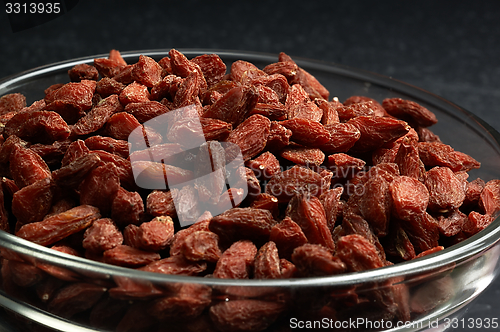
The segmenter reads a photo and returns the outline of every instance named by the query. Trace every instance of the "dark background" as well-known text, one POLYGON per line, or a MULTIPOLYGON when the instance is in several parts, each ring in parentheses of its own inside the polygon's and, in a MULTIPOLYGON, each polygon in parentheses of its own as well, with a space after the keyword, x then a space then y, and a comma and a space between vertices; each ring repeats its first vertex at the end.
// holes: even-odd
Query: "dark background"
MULTIPOLYGON (((469 110, 500 131, 500 1, 263 1, 123 1, 81 1, 64 15, 46 23, 23 31, 13 32, 3 8, 0 14, 0 79, 34 67, 72 58, 106 53, 112 48, 124 51, 153 49, 188 48, 223 49, 274 53, 285 52, 290 55, 343 64, 393 77, 437 94, 469 110)), ((500 279, 469 307, 466 318, 500 318, 500 307, 496 304, 500 298, 500 279)))

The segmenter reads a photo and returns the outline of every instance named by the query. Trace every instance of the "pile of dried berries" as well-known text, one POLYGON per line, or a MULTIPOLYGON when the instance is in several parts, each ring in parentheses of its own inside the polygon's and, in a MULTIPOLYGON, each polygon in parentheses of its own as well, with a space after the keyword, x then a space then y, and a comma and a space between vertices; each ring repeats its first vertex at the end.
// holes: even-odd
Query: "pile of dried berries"
MULTIPOLYGON (((1 146, 0 151, 0 227, 22 238, 67 253, 115 265, 159 273, 237 279, 272 279, 325 276, 372 269, 417 258, 455 244, 485 228, 500 211, 500 180, 468 180, 468 171, 479 167, 481 163, 443 143, 428 127, 438 122, 434 114, 414 101, 392 98, 379 101, 356 95, 342 102, 330 98, 329 91, 283 52, 277 62, 261 68, 240 59, 228 67, 215 53, 189 59, 174 48, 158 62, 142 54, 135 64, 127 64, 117 50, 111 51, 108 58, 95 59, 93 65, 81 64, 69 70, 70 83, 54 85, 45 90, 45 98, 26 107, 26 98, 19 93, 0 97, 1 146), (210 159, 203 160, 183 149, 185 132, 193 131, 184 117, 173 118, 166 135, 152 124, 157 117, 184 107, 199 121, 206 142, 198 148, 209 152, 210 159), (195 179, 209 163, 240 186, 226 188, 209 179, 178 189, 144 189, 137 185, 134 167, 153 180, 164 181, 163 174, 181 183, 195 179), (231 169, 225 162, 231 152, 224 148, 223 142, 239 146, 245 167, 231 169), (138 128, 147 144, 145 149, 133 147, 128 136, 138 128), (205 206, 223 206, 229 202, 237 205, 214 217, 205 206), (192 225, 181 230, 176 219, 180 213, 191 217, 192 225), (165 159, 155 161, 153 157, 176 154, 175 166, 165 159)), ((170 285, 165 288, 121 277, 107 282, 82 278, 70 270, 48 264, 33 264, 4 248, 1 273, 4 290, 67 319, 88 312, 91 326, 127 331, 142 330, 165 320, 206 331, 261 331, 272 325, 290 307, 285 301, 262 300, 254 294, 239 294, 237 289, 214 289, 199 285, 170 285)), ((319 304, 324 315, 338 319, 368 312, 373 319, 406 320, 427 310, 418 300, 409 301, 405 286, 388 284, 385 291, 339 290, 319 304)))

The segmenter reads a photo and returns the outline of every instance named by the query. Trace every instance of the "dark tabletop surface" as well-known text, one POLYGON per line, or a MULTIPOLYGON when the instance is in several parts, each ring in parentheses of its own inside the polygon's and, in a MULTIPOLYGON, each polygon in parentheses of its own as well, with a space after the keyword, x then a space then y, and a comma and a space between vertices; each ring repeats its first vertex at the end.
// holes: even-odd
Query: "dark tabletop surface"
MULTIPOLYGON (((386 75, 422 88, 447 99, 470 111, 500 131, 500 1, 263 1, 123 1, 79 1, 73 9, 52 21, 14 33, 3 7, 0 13, 0 78, 35 67, 67 59, 105 53, 114 48, 123 51, 154 49, 187 48, 222 49, 276 53, 283 51, 290 55, 337 63, 386 75)), ((469 308, 466 317, 479 318, 500 318, 500 280, 497 279, 469 308)))

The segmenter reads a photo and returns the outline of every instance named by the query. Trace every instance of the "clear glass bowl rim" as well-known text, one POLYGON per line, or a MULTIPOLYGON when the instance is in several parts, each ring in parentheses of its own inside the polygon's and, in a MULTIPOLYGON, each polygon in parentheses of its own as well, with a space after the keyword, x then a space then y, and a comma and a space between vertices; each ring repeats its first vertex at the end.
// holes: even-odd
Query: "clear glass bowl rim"
MULTIPOLYGON (((288 287, 346 286, 403 277, 410 278, 414 275, 421 275, 427 272, 430 273, 444 267, 453 267, 477 257, 495 245, 500 239, 500 218, 496 218, 486 229, 457 244, 443 250, 418 259, 367 271, 323 277, 271 280, 237 280, 171 275, 147 272, 110 265, 62 253, 25 240, 0 230, 0 245, 23 255, 69 268, 110 277, 115 275, 154 282, 193 283, 216 286, 263 287, 288 287)), ((452 113, 462 113, 483 127, 485 132, 491 136, 495 145, 500 147, 500 134, 485 122, 466 110, 445 99, 420 88, 386 76, 334 63, 302 58, 293 56, 294 60, 304 68, 318 70, 366 82, 419 99, 452 113)), ((99 54, 49 64, 0 79, 0 95, 7 89, 13 90, 17 86, 21 86, 26 80, 49 75, 68 70, 77 64, 90 63, 96 58, 104 58, 109 54, 99 54)), ((277 54, 213 49, 179 49, 188 58, 203 54, 217 54, 223 58, 229 58, 234 61, 241 59, 249 61, 266 61, 270 63, 277 61, 277 54)), ((137 59, 142 54, 158 59, 167 55, 170 49, 157 49, 120 52, 125 60, 137 59)))

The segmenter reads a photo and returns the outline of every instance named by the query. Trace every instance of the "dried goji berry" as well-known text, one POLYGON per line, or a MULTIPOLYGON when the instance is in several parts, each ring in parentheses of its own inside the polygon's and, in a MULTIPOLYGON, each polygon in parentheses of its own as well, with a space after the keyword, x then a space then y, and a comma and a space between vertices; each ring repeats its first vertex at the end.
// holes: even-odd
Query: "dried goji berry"
POLYGON ((205 82, 200 74, 196 72, 192 72, 182 81, 175 95, 173 102, 176 108, 181 108, 190 105, 194 104, 199 101, 198 97, 200 93, 202 87, 202 83, 205 82))
POLYGON ((197 189, 199 199, 204 202, 209 202, 212 204, 217 204, 223 191, 225 190, 226 174, 225 163, 226 165, 225 151, 223 147, 219 142, 210 141, 200 145, 196 158, 196 163, 194 171, 195 181, 195 188, 197 189))
POLYGON ((316 148, 311 148, 293 145, 289 145, 281 151, 280 156, 296 164, 301 165, 321 165, 325 159, 325 155, 320 149, 316 148))
POLYGON ((0 97, 0 113, 1 115, 6 114, 11 112, 15 112, 19 111, 25 107, 26 107, 26 98, 23 94, 19 93, 10 93, 12 94, 7 94, 0 97))
POLYGON ((206 81, 209 89, 211 87, 223 79, 226 73, 226 66, 222 59, 216 54, 204 54, 191 59, 191 62, 197 64, 200 68, 206 81))
MULTIPOLYGON (((329 95, 329 91, 312 75, 301 67, 300 66, 298 71, 291 83, 297 83, 302 85, 312 99, 318 98, 322 98, 328 100, 329 95)), ((280 54, 280 61, 289 61, 294 62, 291 57, 290 57, 282 52, 280 54)))
POLYGON ((254 108, 250 111, 249 115, 258 114, 262 115, 272 120, 282 120, 286 119, 287 115, 286 109, 280 102, 274 103, 264 103, 258 102, 254 108))
POLYGON ((98 155, 93 153, 89 153, 78 158, 66 165, 52 172, 52 177, 54 181, 58 186, 62 187, 77 188, 80 184, 93 169, 101 165, 102 162, 98 155))
POLYGON ((229 123, 236 127, 239 124, 244 121, 247 115, 256 106, 258 99, 258 94, 255 88, 250 86, 239 86, 231 89, 213 104, 208 107, 203 116, 209 118, 215 118, 229 123))
POLYGON ((448 167, 435 167, 427 171, 424 182, 429 192, 429 199, 428 208, 433 211, 444 213, 454 210, 461 206, 465 198, 465 189, 462 183, 448 167))
POLYGON ((245 167, 240 167, 235 170, 232 178, 230 178, 231 183, 235 183, 233 187, 238 188, 248 188, 248 196, 253 197, 258 196, 261 192, 261 187, 260 183, 252 169, 245 167))
POLYGON ((9 216, 9 212, 7 211, 6 206, 8 206, 8 201, 10 195, 7 190, 4 189, 0 187, 0 230, 2 230, 6 232, 10 232, 9 216))
POLYGON ((162 79, 161 75, 163 70, 161 66, 152 58, 144 55, 140 55, 138 60, 133 66, 131 74, 132 76, 132 80, 136 81, 150 88, 157 84, 162 79))
POLYGON ((198 218, 198 220, 187 228, 177 231, 174 235, 173 241, 170 246, 170 256, 174 256, 182 254, 182 249, 185 240, 188 235, 194 232, 199 231, 209 231, 208 225, 212 217, 211 213, 207 211, 198 218))
POLYGON ((418 147, 420 157, 425 166, 431 167, 436 166, 442 166, 449 167, 453 172, 463 171, 467 171, 478 168, 480 167, 480 163, 470 156, 455 150, 449 145, 439 142, 433 141, 435 142, 419 142, 418 147))
POLYGON ((138 224, 140 223, 145 211, 143 200, 138 192, 130 192, 120 186, 111 204, 111 216, 114 221, 121 226, 132 224, 138 224))
MULTIPOLYGON (((174 48, 159 61, 142 54, 136 63, 128 64, 116 49, 105 59, 95 59, 94 65, 76 65, 68 72, 70 83, 54 84, 43 91, 46 97, 26 107, 26 98, 19 93, 0 97, 0 119, 3 129, 0 139, 0 229, 61 252, 147 272, 204 277, 243 279, 314 277, 373 269, 435 253, 486 228, 500 211, 500 180, 468 180, 469 171, 481 165, 473 157, 451 148, 427 127, 437 122, 435 114, 413 101, 396 98, 385 99, 382 105, 371 97, 351 96, 342 104, 336 96, 330 102, 327 88, 283 52, 276 62, 261 69, 248 61, 233 61, 229 74, 221 57, 210 53, 190 59, 174 48), (242 153, 244 165, 232 163, 242 153), (157 118, 170 112, 167 124, 157 118), (177 220, 184 229, 174 230, 177 220)), ((161 285, 118 276, 105 280, 88 271, 82 274, 52 263, 27 264, 20 256, 2 249, 2 284, 7 294, 41 304, 50 311, 66 318, 89 319, 95 327, 128 331, 157 329, 168 320, 173 331, 248 331, 268 329, 286 308, 287 294, 277 293, 274 287, 255 291, 242 287, 217 287, 214 295, 210 287, 180 284, 161 285), (33 295, 26 294, 25 287, 34 290, 33 295), (94 284, 81 283, 92 278, 94 284)), ((307 308, 303 317, 325 316, 340 321, 362 313, 374 320, 409 321, 414 315, 428 312, 448 297, 450 282, 442 280, 445 291, 431 297, 431 304, 422 301, 433 288, 418 287, 410 290, 400 277, 380 284, 378 291, 349 287, 326 292, 324 297, 305 293, 291 310, 307 308)))
POLYGON ((115 195, 120 187, 120 181, 117 168, 113 163, 108 163, 94 169, 88 174, 79 187, 80 193, 80 204, 85 205, 92 205, 98 208, 103 215, 108 215, 111 211, 111 206, 115 195))
POLYGON ((329 132, 330 136, 330 140, 323 144, 318 147, 326 153, 346 152, 351 149, 360 138, 361 134, 360 130, 352 124, 346 123, 334 123, 332 124, 325 125, 325 129, 329 132))
POLYGON ((465 194, 465 198, 463 203, 460 209, 471 209, 471 210, 475 208, 479 202, 481 193, 485 186, 485 181, 479 178, 474 180, 466 183, 465 194))
POLYGON ((324 144, 328 142, 331 138, 329 131, 320 123, 315 121, 310 120, 301 118, 293 118, 295 119, 286 120, 279 123, 292 131, 292 135, 290 139, 301 145, 312 147, 320 147, 324 144))
POLYGON ((181 247, 182 254, 185 258, 191 261, 198 261, 217 262, 222 254, 218 244, 218 237, 215 233, 208 231, 195 231, 184 238, 182 249, 181 247))
POLYGON ((242 60, 237 60, 231 64, 230 72, 232 81, 241 82, 245 79, 249 79, 260 76, 266 76, 268 75, 257 67, 257 66, 250 62, 242 60))
POLYGON ((279 316, 285 309, 284 303, 267 301, 255 299, 240 299, 221 302, 212 305, 209 310, 210 316, 218 331, 222 331, 226 332, 233 331, 262 331, 268 328, 273 322, 277 320, 279 316))
POLYGON ((145 251, 138 249, 125 245, 119 245, 113 248, 103 252, 103 261, 109 264, 127 267, 139 267, 144 266, 152 262, 160 259, 160 255, 158 253, 145 251))
POLYGON ((479 202, 479 206, 481 207, 485 214, 490 216, 495 217, 500 209, 500 180, 490 180, 485 184, 484 188, 481 192, 479 202))
POLYGON ((385 110, 381 104, 376 100, 372 98, 364 96, 352 96, 348 98, 342 103, 346 106, 348 106, 356 103, 371 102, 374 111, 374 115, 379 116, 390 116, 385 110))
POLYGON ((209 225, 209 229, 218 235, 222 241, 231 243, 236 240, 247 239, 258 241, 265 241, 269 238, 270 231, 275 222, 270 211, 262 209, 246 208, 234 208, 212 218, 209 225))
POLYGON ((53 181, 48 176, 47 178, 42 179, 15 192, 13 196, 11 209, 13 214, 17 218, 16 230, 23 225, 30 223, 41 221, 46 214, 50 211, 56 191, 56 187, 53 181))
POLYGON ((161 81, 151 88, 151 92, 150 99, 153 100, 160 101, 164 99, 164 98, 170 101, 173 101, 176 94, 178 90, 180 85, 184 81, 181 77, 174 75, 166 75, 161 81))
POLYGON ((414 259, 416 256, 414 247, 403 228, 398 224, 394 224, 396 225, 392 225, 390 232, 387 239, 387 243, 384 243, 384 247, 386 254, 396 261, 404 261, 414 259))
POLYGON ((390 189, 393 201, 394 212, 400 219, 407 220, 413 216, 422 214, 426 211, 429 200, 429 193, 425 185, 416 179, 405 176, 401 176, 395 178, 390 185, 390 189))
POLYGON ((336 108, 339 118, 340 122, 345 122, 353 118, 360 116, 370 116, 375 115, 374 106, 372 102, 368 101, 369 102, 364 102, 354 103, 349 105, 341 106, 336 108))
POLYGON ((341 197, 344 191, 343 187, 334 187, 336 188, 326 190, 325 192, 321 194, 319 198, 324 207, 327 220, 327 224, 329 228, 332 232, 334 228, 337 221, 342 215, 344 205, 342 200, 341 202, 341 197))
POLYGON ((109 118, 105 125, 106 133, 111 137, 115 139, 128 141, 130 135, 134 129, 141 126, 140 122, 131 114, 125 112, 121 112, 113 115, 109 118))
POLYGON ((297 192, 308 192, 315 196, 320 196, 324 188, 324 180, 322 176, 316 172, 308 168, 300 166, 293 166, 292 168, 284 171, 273 176, 266 186, 265 191, 267 193, 277 197, 280 203, 288 202, 297 192))
MULTIPOLYGON (((73 141, 68 147, 65 153, 61 162, 61 166, 65 166, 82 156, 89 153, 90 151, 83 140, 82 140, 76 139, 78 140, 73 141)), ((1 156, 1 152, 0 150, 0 154, 1 156)))
POLYGON ((364 160, 360 159, 344 153, 337 153, 328 156, 328 163, 330 168, 333 172, 336 178, 348 178, 353 177, 357 173, 362 170, 366 163, 364 160))
MULTIPOLYGON (((198 275, 206 270, 207 266, 206 262, 195 262, 189 261, 182 255, 176 255, 154 261, 138 269, 143 271, 159 273, 175 275, 186 275, 191 276, 198 275)), ((151 253, 152 255, 155 253, 151 253)))
POLYGON ((272 121, 271 123, 269 136, 267 138, 266 149, 273 151, 276 151, 281 149, 289 144, 290 137, 292 136, 292 131, 286 128, 276 121, 272 121))
POLYGON ((68 75, 71 81, 74 82, 79 82, 82 80, 93 80, 97 81, 98 79, 99 74, 97 70, 94 66, 87 64, 83 63, 85 64, 78 64, 73 67, 69 70, 68 71, 68 75))
POLYGON ((84 238, 82 244, 83 248, 95 252, 102 252, 113 248, 123 243, 123 235, 118 229, 112 219, 106 218, 100 218, 102 219, 95 220, 89 228, 85 230, 84 238))
POLYGON ((346 266, 348 271, 356 272, 383 267, 385 264, 381 259, 375 246, 364 237, 357 234, 353 234, 340 237, 340 238, 337 242, 337 247, 336 251, 337 255, 346 266))
POLYGON ((84 82, 70 82, 51 92, 45 96, 45 102, 49 108, 51 103, 58 101, 70 104, 79 110, 84 111, 89 109, 92 105, 92 99, 96 84, 96 82, 93 82, 93 90, 91 85, 87 84, 84 82))
POLYGON ((203 75, 203 73, 199 65, 194 62, 195 61, 188 60, 186 56, 177 50, 171 49, 169 52, 170 60, 170 64, 173 74, 177 75, 184 78, 188 76, 192 73, 195 73, 200 76, 203 80, 202 89, 206 89, 207 84, 203 75))
POLYGON ((66 286, 59 290, 52 300, 48 304, 47 310, 53 314, 56 315, 67 318, 71 318, 76 314, 82 312, 91 308, 101 297, 105 293, 107 289, 101 286, 89 283, 73 283, 66 286))
POLYGON ((47 246, 63 239, 70 235, 78 232, 86 228, 91 225, 93 221, 99 219, 101 216, 98 209, 92 206, 86 205, 82 205, 55 215, 45 219, 43 221, 33 222, 22 226, 16 233, 17 236, 39 244, 47 246))
POLYGON ((146 210, 150 215, 157 216, 169 216, 174 217, 176 214, 175 209, 174 198, 171 191, 166 191, 154 190, 147 196, 146 203, 146 210))
POLYGON ((171 61, 169 56, 166 56, 164 57, 158 61, 158 63, 163 69, 163 75, 165 76, 171 74, 172 74, 171 61))
POLYGON ((254 172, 256 177, 260 179, 269 179, 280 172, 281 170, 279 161, 273 153, 266 151, 254 159, 247 161, 246 165, 254 172))
POLYGON ((262 193, 256 196, 255 196, 250 205, 251 208, 264 209, 269 210, 272 214, 274 218, 278 217, 280 212, 279 209, 278 199, 274 196, 266 193, 262 193))
POLYGON ((306 237, 303 232, 301 227, 289 217, 285 217, 281 222, 277 224, 272 227, 269 239, 275 243, 278 249, 280 257, 289 259, 291 256, 294 249, 304 244, 308 241, 306 237))
POLYGON ((101 58, 94 59, 94 65, 97 69, 100 75, 101 75, 105 77, 110 77, 114 76, 118 72, 120 68, 127 66, 127 64, 120 55, 119 57, 101 58))
POLYGON ((307 238, 309 243, 322 245, 333 252, 335 248, 332 236, 327 224, 326 215, 323 205, 318 198, 307 193, 297 193, 290 201, 286 211, 286 215, 299 225, 307 238))
POLYGON ((275 243, 271 241, 269 241, 260 248, 257 253, 255 259, 254 266, 254 270, 253 277, 256 279, 277 279, 281 278, 280 257, 279 259, 278 250, 275 243))
POLYGON ((123 140, 119 140, 109 137, 96 135, 88 138, 84 141, 86 146, 91 150, 103 150, 113 154, 115 154, 123 158, 129 158, 129 143, 123 140))
POLYGON ((286 119, 287 115, 287 111, 286 106, 282 104, 276 91, 264 85, 257 85, 257 93, 259 94, 259 98, 257 104, 250 114, 260 114, 265 116, 272 120, 282 120, 286 119))
POLYGON ((254 259, 257 252, 256 246, 251 242, 247 240, 241 240, 235 242, 227 249, 223 253, 217 262, 213 275, 215 278, 236 279, 248 279, 251 277, 254 264, 254 259))
POLYGON ((119 95, 125 87, 125 85, 124 84, 117 81, 112 78, 105 77, 103 78, 97 82, 96 87, 96 93, 98 93, 101 97, 105 98, 113 94, 119 95))
POLYGON ((59 167, 62 159, 65 153, 72 141, 68 139, 64 139, 66 140, 56 141, 51 144, 44 144, 38 143, 30 145, 30 149, 40 156, 45 161, 49 168, 53 169, 59 167))
POLYGON ((157 101, 148 101, 136 103, 131 103, 126 105, 124 110, 129 113, 133 115, 138 121, 142 123, 168 112, 169 108, 157 101))
POLYGON ((125 87, 119 94, 119 101, 124 105, 131 103, 145 102, 149 101, 150 94, 146 86, 142 84, 137 82, 133 82, 125 87))
POLYGON ((427 127, 437 123, 437 119, 434 113, 433 113, 426 108, 416 102, 399 98, 388 98, 383 100, 382 105, 387 112, 388 113, 393 116, 404 120, 414 122, 423 127, 427 127))
POLYGON ((4 136, 15 135, 22 139, 37 143, 53 143, 54 141, 63 140, 69 137, 71 131, 68 125, 58 113, 51 111, 23 111, 15 114, 5 125, 3 132, 4 136))
POLYGON ((382 146, 384 144, 405 135, 409 131, 410 127, 406 122, 388 117, 368 116, 359 116, 349 120, 347 123, 355 126, 360 131, 361 135, 352 148, 354 150, 360 152, 364 152, 372 150, 382 146))
POLYGON ((155 318, 161 321, 172 320, 191 320, 197 318, 211 303, 211 297, 212 289, 206 285, 185 283, 179 286, 179 288, 175 293, 168 296, 153 300, 149 307, 148 305, 151 315, 155 318))
POLYGON ((243 158, 244 161, 248 160, 260 153, 265 147, 270 131, 271 121, 263 116, 257 114, 251 116, 235 128, 228 136, 227 141, 228 142, 238 145, 240 147, 243 158))
POLYGON ((485 215, 478 213, 480 212, 473 211, 469 213, 468 217, 463 226, 463 232, 470 236, 475 234, 484 229, 493 221, 493 217, 490 215, 485 215))
POLYGON ((121 105, 117 95, 111 95, 105 99, 100 102, 97 106, 92 108, 85 116, 79 119, 77 123, 73 126, 72 131, 75 135, 86 135, 96 131, 102 127, 114 113, 122 111, 123 109, 122 105, 121 105))
POLYGON ((346 271, 346 264, 340 259, 332 254, 329 250, 318 244, 312 244, 308 243, 296 248, 295 249, 291 257, 292 261, 295 265, 298 273, 302 276, 307 277, 323 276, 339 274, 346 271))
POLYGON ((175 199, 177 216, 180 219, 183 226, 194 222, 199 218, 203 211, 198 196, 197 192, 194 186, 186 185, 180 189, 171 190, 177 192, 173 195, 175 199))
POLYGON ((448 237, 456 235, 463 229, 464 225, 467 221, 467 215, 457 209, 450 212, 444 215, 437 216, 437 220, 440 233, 448 237))
POLYGON ((339 115, 334 104, 323 99, 315 99, 314 101, 322 111, 323 114, 321 119, 321 123, 326 126, 331 124, 338 123, 340 122, 339 115))
POLYGON ((320 122, 323 117, 323 110, 317 106, 315 102, 311 101, 306 102, 301 104, 296 105, 292 108, 288 110, 288 119, 297 118, 301 118, 308 119, 312 121, 320 122))
POLYGON ((115 154, 110 153, 102 150, 95 150, 91 152, 95 154, 102 160, 103 164, 113 163, 116 167, 116 173, 119 178, 121 186, 129 190, 134 190, 138 187, 134 181, 134 176, 131 163, 128 159, 123 158, 115 154))
POLYGON ((290 88, 290 90, 287 96, 285 104, 286 109, 289 111, 289 118, 293 118, 293 109, 297 106, 311 100, 309 96, 302 86, 299 84, 293 84, 290 88))
POLYGON ((441 142, 441 141, 438 135, 437 135, 428 128, 424 127, 418 127, 417 130, 418 135, 420 143, 421 142, 441 142))
POLYGON ((439 234, 438 223, 431 215, 426 212, 415 215, 411 215, 408 219, 401 223, 401 225, 407 234, 414 247, 417 254, 421 252, 438 246, 439 234))
POLYGON ((51 177, 51 173, 49 168, 45 162, 40 156, 30 149, 20 146, 16 146, 10 155, 10 173, 18 188, 22 188, 43 179, 47 177, 51 177))
POLYGON ((232 124, 228 123, 221 120, 210 118, 199 118, 200 122, 206 141, 215 140, 221 141, 225 141, 229 135, 232 130, 232 124))
POLYGON ((413 177, 423 182, 425 175, 425 167, 419 156, 418 148, 418 144, 415 140, 405 137, 400 143, 394 158, 394 162, 398 165, 401 176, 402 175, 413 177))
POLYGON ((278 61, 280 62, 273 63, 266 66, 263 69, 264 72, 270 75, 275 74, 280 74, 286 77, 289 82, 293 81, 299 69, 298 65, 293 61, 278 61))
POLYGON ((370 224, 376 236, 383 237, 387 235, 389 227, 389 223, 391 215, 392 201, 391 193, 389 189, 389 183, 383 177, 379 176, 370 178, 364 185, 364 191, 359 200, 358 207, 362 215, 370 224))
POLYGON ((174 224, 172 218, 165 216, 159 216, 161 217, 156 217, 149 221, 140 224, 138 233, 140 244, 140 248, 144 250, 155 252, 161 251, 167 247, 172 242, 174 234, 174 224))
POLYGON ((344 216, 342 220, 342 227, 343 235, 348 235, 355 234, 363 236, 367 240, 377 249, 377 253, 381 260, 385 262, 386 258, 385 252, 383 247, 380 242, 378 237, 374 233, 370 224, 364 219, 359 215, 352 211, 345 211, 344 216))

